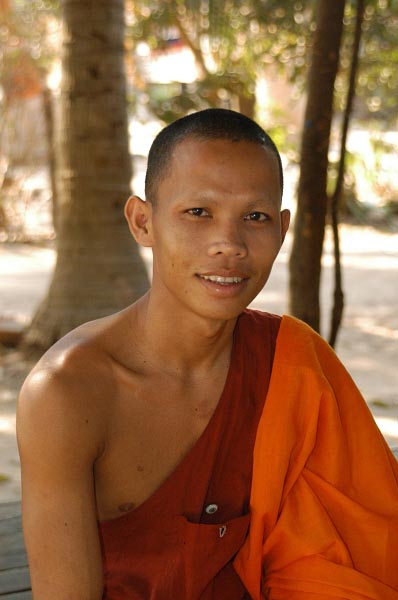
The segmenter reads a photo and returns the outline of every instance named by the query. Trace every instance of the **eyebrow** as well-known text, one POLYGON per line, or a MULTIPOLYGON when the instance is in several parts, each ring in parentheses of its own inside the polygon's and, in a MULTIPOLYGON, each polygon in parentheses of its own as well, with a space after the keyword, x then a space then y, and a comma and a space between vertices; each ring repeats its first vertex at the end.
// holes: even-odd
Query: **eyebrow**
POLYGON ((247 208, 256 208, 259 204, 274 208, 276 200, 272 198, 268 197, 262 197, 251 201, 247 204, 247 208))
MULTIPOLYGON (((219 200, 217 192, 213 196, 213 192, 207 193, 202 192, 196 196, 188 195, 180 198, 177 202, 184 205, 189 204, 206 205, 220 206, 223 204, 223 200, 219 200)), ((273 198, 267 195, 266 197, 265 195, 260 197, 249 199, 246 205, 247 209, 258 207, 258 205, 273 207, 279 204, 279 198, 273 198)), ((231 194, 232 199, 234 194, 231 194)))

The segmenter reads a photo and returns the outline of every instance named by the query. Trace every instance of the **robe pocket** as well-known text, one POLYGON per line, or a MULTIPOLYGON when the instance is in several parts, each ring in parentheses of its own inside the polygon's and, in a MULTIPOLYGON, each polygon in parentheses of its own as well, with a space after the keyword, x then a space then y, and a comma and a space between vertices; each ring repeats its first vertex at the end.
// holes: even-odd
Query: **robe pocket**
POLYGON ((248 532, 250 520, 250 513, 240 517, 216 524, 200 524, 191 522, 183 516, 175 517, 175 527, 174 531, 176 547, 182 554, 182 560, 184 567, 189 576, 184 578, 187 583, 186 598, 198 598, 209 582, 213 580, 219 571, 232 560, 245 541, 248 532))

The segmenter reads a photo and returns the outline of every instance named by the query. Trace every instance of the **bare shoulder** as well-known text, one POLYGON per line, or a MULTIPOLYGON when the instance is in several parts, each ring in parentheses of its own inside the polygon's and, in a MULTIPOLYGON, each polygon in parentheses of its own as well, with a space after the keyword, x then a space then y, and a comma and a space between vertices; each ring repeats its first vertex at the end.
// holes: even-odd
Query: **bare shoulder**
POLYGON ((127 330, 123 325, 126 316, 119 314, 82 325, 61 339, 45 353, 28 376, 23 385, 18 400, 17 423, 19 441, 25 436, 30 443, 38 430, 50 437, 54 435, 70 444, 83 442, 95 459, 103 450, 106 438, 106 430, 112 411, 112 400, 115 396, 117 388, 117 379, 115 375, 115 365, 117 358, 114 354, 118 336, 127 330))
POLYGON ((41 358, 24 383, 19 397, 17 416, 17 432, 22 474, 22 506, 25 541, 29 558, 34 597, 93 598, 102 597, 102 578, 100 544, 98 536, 94 470, 95 463, 106 452, 113 403, 117 389, 117 350, 119 337, 127 330, 123 315, 117 315, 78 327, 58 342, 41 358))

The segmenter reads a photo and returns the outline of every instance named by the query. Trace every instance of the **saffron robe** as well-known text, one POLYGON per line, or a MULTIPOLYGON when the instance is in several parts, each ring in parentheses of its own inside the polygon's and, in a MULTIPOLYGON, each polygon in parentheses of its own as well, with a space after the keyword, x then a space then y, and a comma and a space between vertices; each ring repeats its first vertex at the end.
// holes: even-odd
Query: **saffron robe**
POLYGON ((241 600, 249 598, 243 585, 232 565, 232 561, 246 538, 250 520, 249 509, 254 443, 268 388, 277 335, 281 317, 245 310, 237 321, 229 369, 223 392, 216 408, 203 434, 172 473, 148 499, 134 510, 116 518, 98 523, 102 546, 105 590, 102 600, 198 600, 241 600))
POLYGON ((277 340, 271 379, 262 416, 259 423, 255 445, 250 506, 251 516, 249 535, 234 561, 234 566, 253 599, 287 600, 334 599, 359 600, 398 600, 398 466, 362 397, 349 375, 327 343, 307 326, 294 318, 285 316, 282 320, 277 340))

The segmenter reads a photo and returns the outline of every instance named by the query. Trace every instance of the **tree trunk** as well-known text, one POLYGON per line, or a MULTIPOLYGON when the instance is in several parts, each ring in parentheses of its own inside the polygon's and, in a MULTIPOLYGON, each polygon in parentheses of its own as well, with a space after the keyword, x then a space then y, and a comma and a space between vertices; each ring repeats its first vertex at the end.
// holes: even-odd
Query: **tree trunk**
POLYGON ((57 233, 58 227, 58 204, 56 178, 55 155, 54 122, 53 100, 51 90, 46 86, 43 87, 43 103, 48 153, 47 157, 48 161, 49 176, 51 191, 52 215, 54 232, 57 233))
POLYGON ((240 94, 238 98, 239 102, 239 112, 252 119, 254 119, 255 115, 255 109, 256 99, 254 94, 247 95, 240 94))
POLYGON ((128 196, 132 171, 128 140, 124 62, 124 0, 61 0, 63 28, 61 103, 57 135, 56 160, 58 188, 59 216, 57 246, 58 254, 54 273, 47 296, 39 307, 25 338, 25 344, 46 348, 67 332, 83 322, 109 314, 122 308, 144 293, 148 286, 147 274, 136 245, 132 240, 123 216, 123 205, 128 196))
POLYGON ((339 211, 344 182, 346 150, 346 145, 355 92, 359 57, 360 44, 365 6, 365 0, 357 0, 356 21, 348 89, 346 103, 344 114, 340 148, 340 156, 338 174, 334 192, 330 200, 331 210, 331 224, 333 233, 334 247, 334 282, 335 282, 333 306, 331 315, 330 326, 329 343, 333 348, 336 343, 338 333, 342 319, 344 307, 344 295, 342 281, 341 259, 339 235, 339 211))
POLYGON ((307 102, 302 139, 300 171, 297 206, 294 230, 294 238, 290 262, 290 312, 306 322, 319 332, 320 326, 320 309, 319 296, 322 253, 327 205, 327 178, 329 142, 333 109, 333 97, 334 85, 339 63, 339 53, 342 31, 345 0, 318 0, 317 27, 314 40, 312 62, 309 73, 307 102))

